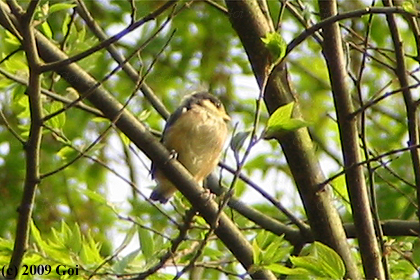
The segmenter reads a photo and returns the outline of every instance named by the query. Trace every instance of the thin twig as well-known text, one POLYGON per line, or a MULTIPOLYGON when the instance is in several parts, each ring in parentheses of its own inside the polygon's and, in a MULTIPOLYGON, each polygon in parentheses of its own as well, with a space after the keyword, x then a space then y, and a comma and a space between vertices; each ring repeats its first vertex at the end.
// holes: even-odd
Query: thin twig
MULTIPOLYGON (((74 101, 48 90, 41 88, 41 93, 50 98, 54 100, 59 101, 65 104, 70 104, 74 101)), ((85 104, 81 102, 79 102, 74 105, 77 108, 81 109, 94 115, 100 117, 104 117, 104 116, 101 111, 95 108, 85 104)), ((1 68, 0 69, 0 74, 11 80, 23 85, 28 86, 28 82, 21 78, 8 72, 1 68)))
MULTIPOLYGON (((78 5, 76 9, 87 25, 94 34, 100 41, 104 41, 108 38, 106 34, 96 22, 87 9, 83 1, 77 0, 78 5)), ((124 66, 122 68, 132 81, 136 82, 140 79, 138 74, 136 70, 128 63, 124 63, 126 59, 117 49, 114 45, 110 45, 106 47, 108 52, 112 57, 116 61, 124 66)), ((169 118, 170 113, 169 112, 161 101, 153 92, 147 85, 144 81, 140 89, 146 98, 160 115, 165 119, 169 118)))
POLYGON ((116 42, 126 35, 133 31, 147 22, 154 19, 159 15, 175 4, 178 0, 171 0, 162 5, 161 7, 141 19, 130 25, 126 28, 115 35, 93 47, 79 54, 69 58, 59 61, 46 64, 41 67, 40 71, 45 72, 57 69, 64 66, 78 61, 116 42))
POLYGON ((26 145, 26 141, 12 128, 3 112, 2 108, 1 110, 0 108, 0 117, 3 121, 4 124, 11 134, 24 146, 26 145))
POLYGON ((157 271, 164 266, 167 261, 172 257, 181 243, 185 238, 188 231, 191 227, 191 223, 196 213, 196 210, 192 208, 186 212, 184 219, 184 223, 179 227, 179 233, 177 237, 172 241, 172 245, 170 249, 161 257, 159 261, 156 265, 141 273, 136 277, 129 280, 141 280, 145 279, 157 271))

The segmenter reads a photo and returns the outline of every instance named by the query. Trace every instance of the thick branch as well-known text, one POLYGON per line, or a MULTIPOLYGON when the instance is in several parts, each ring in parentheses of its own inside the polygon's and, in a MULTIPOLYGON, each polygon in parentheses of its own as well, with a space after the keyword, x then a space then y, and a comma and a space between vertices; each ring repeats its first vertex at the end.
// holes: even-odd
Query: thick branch
MULTIPOLYGON (((9 267, 16 270, 17 273, 21 265, 23 257, 28 245, 30 222, 35 199, 35 195, 36 189, 39 183, 39 166, 40 148, 42 136, 42 111, 40 75, 39 70, 40 62, 37 51, 34 34, 31 26, 34 11, 39 1, 34 1, 29 5, 27 13, 23 14, 20 19, 21 26, 20 27, 23 40, 22 42, 27 58, 29 69, 29 79, 27 91, 29 100, 30 114, 31 122, 28 141, 25 143, 26 171, 24 186, 21 203, 18 210, 18 219, 17 223, 14 247, 11 259, 9 263, 9 267)), ((9 275, 14 278, 17 275, 9 275)))
MULTIPOLYGON (((394 14, 390 14, 386 16, 394 45, 397 64, 395 72, 398 78, 402 91, 407 113, 408 130, 409 134, 409 146, 414 146, 410 151, 413 167, 413 171, 415 179, 417 192, 417 204, 420 205, 420 153, 418 148, 414 147, 419 144, 419 123, 417 113, 417 106, 412 96, 411 91, 406 73, 406 69, 404 57, 404 50, 402 46, 403 43, 400 37, 396 20, 394 14)), ((383 2, 385 6, 392 6, 392 1, 384 0, 383 2)), ((417 215, 420 220, 420 213, 418 210, 417 215)))
MULTIPOLYGON (((300 193, 315 239, 319 240, 328 245, 338 252, 345 262, 349 277, 355 279, 360 278, 357 266, 349 248, 339 215, 333 206, 330 189, 326 188, 319 193, 317 185, 323 182, 325 178, 317 161, 309 134, 306 128, 291 132, 279 140, 300 193)), ((261 88, 267 71, 271 64, 270 54, 260 39, 270 32, 274 32, 273 24, 269 22, 260 9, 256 0, 240 1, 226 1, 232 26, 239 36, 250 60, 252 68, 261 88)), ((267 85, 264 98, 266 106, 271 114, 280 106, 295 100, 291 91, 285 67, 277 67, 273 72, 267 85)), ((299 114, 299 108, 295 108, 296 118, 299 114)))
MULTIPOLYGON (((369 279, 384 279, 384 271, 382 266, 380 254, 373 225, 373 221, 363 171, 363 167, 356 164, 361 161, 356 118, 351 116, 354 111, 351 99, 351 95, 346 84, 346 80, 347 76, 341 36, 338 23, 334 23, 323 28, 324 41, 323 50, 326 58, 336 111, 338 121, 344 164, 347 169, 345 176, 353 213, 365 275, 369 279)), ((335 1, 319 1, 320 12, 323 19, 333 16, 337 14, 335 1)))

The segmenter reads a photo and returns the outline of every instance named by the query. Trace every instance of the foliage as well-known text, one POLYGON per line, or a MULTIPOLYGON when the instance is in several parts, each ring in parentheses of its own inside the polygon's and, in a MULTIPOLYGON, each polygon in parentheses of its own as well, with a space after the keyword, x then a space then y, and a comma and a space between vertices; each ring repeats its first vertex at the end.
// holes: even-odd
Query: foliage
POLYGON ((292 118, 292 114, 294 102, 290 103, 280 107, 272 114, 268 120, 266 129, 265 134, 265 139, 270 139, 276 135, 280 135, 285 133, 291 131, 310 125, 304 121, 300 119, 292 118))
POLYGON ((286 52, 286 48, 287 46, 284 40, 279 33, 268 33, 265 37, 261 39, 266 46, 269 50, 274 59, 273 59, 275 64, 276 63, 280 61, 284 56, 286 52))
MULTIPOLYGON (((200 279, 244 278, 255 269, 264 268, 290 279, 345 278, 345 269, 342 260, 334 250, 318 242, 309 244, 295 257, 292 252, 294 245, 285 234, 277 234, 273 228, 229 206, 222 209, 252 245, 254 265, 248 272, 216 236, 211 227, 198 214, 188 219, 189 202, 178 192, 169 205, 157 206, 146 199, 154 182, 149 177, 150 162, 112 122, 96 111, 86 99, 70 103, 86 93, 76 92, 72 85, 53 70, 41 74, 43 128, 39 159, 41 179, 37 188, 30 228, 29 247, 21 263, 29 266, 50 266, 53 274, 59 264, 78 270, 78 276, 61 276, 60 279, 115 278, 148 273, 149 279, 165 279, 195 275, 200 279)), ((177 5, 166 10, 113 44, 149 87, 157 98, 172 112, 186 93, 198 88, 206 88, 219 97, 232 117, 235 130, 223 160, 234 172, 221 171, 223 186, 231 186, 238 158, 253 132, 267 139, 279 138, 299 129, 308 129, 314 144, 314 151, 334 191, 334 203, 345 223, 353 224, 352 207, 345 180, 341 146, 347 139, 341 139, 337 122, 336 105, 331 97, 331 79, 322 52, 321 33, 316 32, 287 54, 286 60, 296 100, 278 108, 270 117, 264 108, 256 111, 255 101, 260 95, 246 52, 230 22, 225 5, 222 1, 178 1, 177 5), (298 107, 299 117, 291 113, 298 107), (254 128, 255 118, 261 122, 254 128)), ((395 75, 396 57, 391 33, 384 15, 366 14, 340 21, 347 62, 348 83, 357 117, 365 176, 371 201, 377 202, 372 208, 381 220, 416 221, 417 215, 415 165, 408 149, 408 123, 403 89, 395 75)), ((1 24, 0 31, 0 254, 0 267, 8 265, 13 251, 24 184, 28 172, 25 158, 26 146, 21 143, 30 137, 32 117, 27 85, 31 71, 21 41, 1 24)), ((82 16, 80 2, 91 14, 93 20, 109 37, 162 6, 163 1, 43 1, 35 9, 33 26, 70 57, 83 52, 103 41, 82 16)), ((284 225, 297 232, 297 226, 279 205, 287 209, 296 219, 306 221, 305 210, 293 182, 293 175, 278 143, 258 140, 250 146, 250 155, 241 170, 246 180, 237 180, 233 196, 277 225, 284 225)), ((104 47, 76 63, 85 70, 156 135, 162 131, 164 120, 138 88, 139 81, 133 81, 104 47)), ((274 65, 285 56, 286 44, 320 20, 317 3, 309 1, 266 1, 276 30, 260 38, 273 57, 274 65)), ((391 278, 412 278, 420 264, 419 243, 411 229, 390 238, 386 232, 379 238, 382 245, 380 254, 387 258, 391 278)), ((419 21, 402 12, 419 13, 414 1, 400 1, 401 10, 397 15, 402 45, 405 51, 406 73, 414 103, 418 105, 419 57, 414 23, 419 21)), ((339 1, 339 14, 367 8, 366 1, 339 1)), ((26 12, 31 1, 16 1, 26 12)), ((52 278, 46 275, 19 279, 52 278)), ((222 205, 225 195, 216 200, 222 205)), ((374 7, 383 7, 376 1, 374 7)), ((359 251, 354 258, 360 259, 359 251)))

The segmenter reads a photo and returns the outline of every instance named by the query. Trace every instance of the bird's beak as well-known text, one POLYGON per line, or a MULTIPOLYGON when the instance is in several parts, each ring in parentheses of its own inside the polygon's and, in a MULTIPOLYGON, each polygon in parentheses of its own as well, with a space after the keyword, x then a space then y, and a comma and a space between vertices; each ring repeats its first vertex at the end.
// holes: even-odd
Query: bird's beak
POLYGON ((231 119, 231 118, 228 114, 224 114, 224 116, 222 117, 225 122, 229 122, 231 119))

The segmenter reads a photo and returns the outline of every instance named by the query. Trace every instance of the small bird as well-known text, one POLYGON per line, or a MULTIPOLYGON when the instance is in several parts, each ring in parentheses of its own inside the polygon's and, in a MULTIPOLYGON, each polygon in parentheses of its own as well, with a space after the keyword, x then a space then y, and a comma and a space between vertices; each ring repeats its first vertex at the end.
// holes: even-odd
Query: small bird
MULTIPOLYGON (((181 105, 169 118, 164 129, 161 141, 166 148, 177 155, 177 158, 191 174, 194 178, 196 182, 202 186, 204 180, 213 170, 216 167, 228 133, 227 123, 231 120, 219 99, 207 92, 199 92, 188 96, 184 99, 181 105)), ((177 189, 152 162, 152 177, 158 182, 150 197, 151 200, 159 201, 164 204, 169 200, 177 189)))

